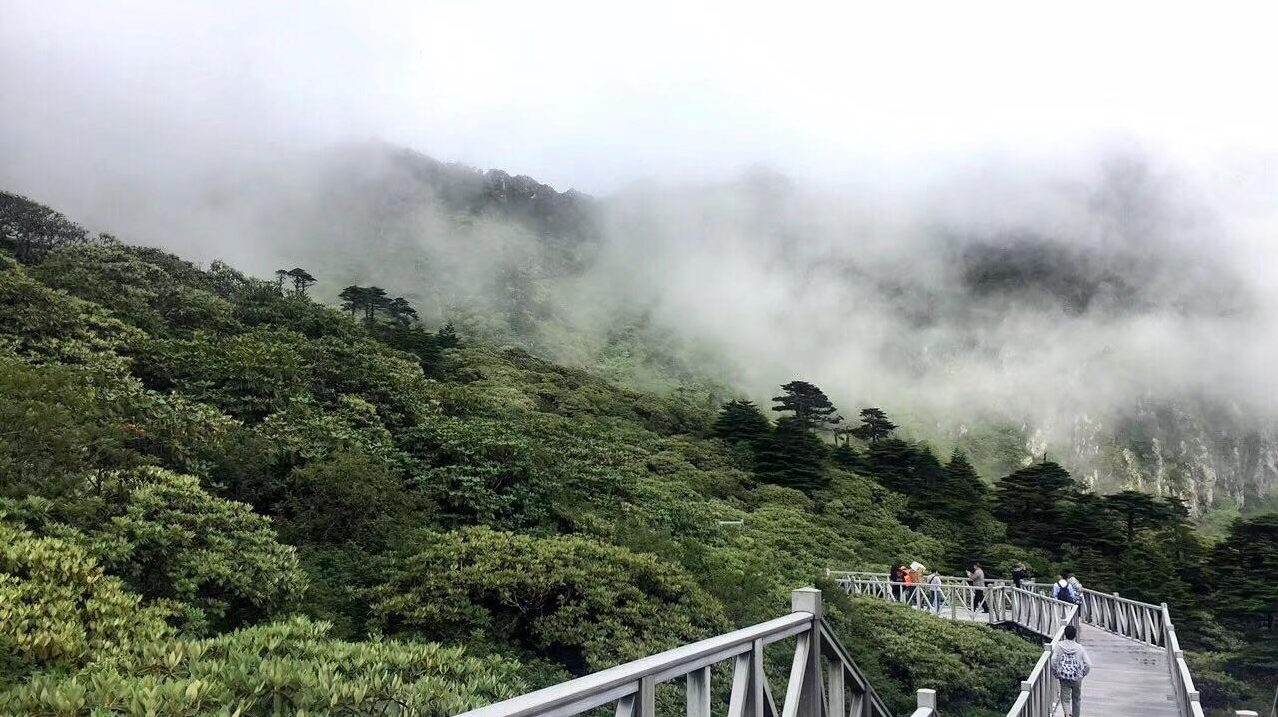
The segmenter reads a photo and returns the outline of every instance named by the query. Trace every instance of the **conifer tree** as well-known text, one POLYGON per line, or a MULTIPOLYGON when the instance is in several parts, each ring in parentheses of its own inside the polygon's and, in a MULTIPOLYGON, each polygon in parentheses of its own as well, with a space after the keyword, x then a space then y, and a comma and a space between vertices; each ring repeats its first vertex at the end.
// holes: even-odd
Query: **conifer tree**
POLYGON ((949 461, 945 467, 945 486, 943 491, 962 510, 980 508, 984 510, 987 488, 968 459, 965 453, 956 448, 952 453, 949 461))
POLYGON ((1091 493, 1079 492, 1063 505, 1063 513, 1060 524, 1055 534, 1055 541, 1059 544, 1069 543, 1081 549, 1089 550, 1106 559, 1114 559, 1131 544, 1124 537, 1123 526, 1116 514, 1108 508, 1106 499, 1091 493))
POLYGON ((793 412, 794 416, 803 427, 809 430, 831 428, 842 421, 842 417, 838 415, 837 410, 823 391, 814 385, 804 381, 795 380, 781 386, 785 394, 772 399, 777 405, 771 410, 779 412, 793 412))
POLYGON ((411 306, 407 300, 402 297, 397 297, 386 303, 386 310, 392 321, 398 325, 405 326, 418 318, 418 312, 411 306))
POLYGON ((435 337, 436 344, 442 349, 453 348, 460 344, 460 340, 452 322, 449 321, 438 331, 435 337))
POLYGON ((377 312, 385 309, 389 306, 390 301, 385 290, 379 287, 371 286, 362 289, 361 296, 361 300, 364 311, 364 320, 367 325, 372 325, 376 320, 377 312))
POLYGON ((853 448, 846 441, 838 444, 831 454, 833 460, 836 464, 844 469, 860 473, 864 472, 869 473, 869 467, 865 456, 853 448))
POLYGON ((889 437, 898 426, 890 421, 884 412, 878 408, 867 408, 860 411, 861 425, 851 431, 853 436, 870 443, 874 443, 889 437))
POLYGON ((713 435, 731 442, 743 442, 756 447, 766 438, 771 428, 769 422, 753 402, 746 400, 733 400, 723 405, 712 429, 713 435))
POLYGON ((824 469, 823 461, 826 451, 825 445, 797 417, 787 416, 781 418, 758 450, 756 462, 756 472, 762 480, 797 489, 809 494, 826 486, 829 481, 824 469))
POLYGON ((307 290, 318 281, 305 270, 299 267, 296 267, 284 273, 291 279, 293 286, 293 296, 305 297, 307 290))
POLYGON ((1231 527, 1229 535, 1213 552, 1212 566, 1216 579, 1212 581, 1217 587, 1217 604, 1235 623, 1252 630, 1264 630, 1271 644, 1275 642, 1275 632, 1278 628, 1278 514, 1272 513, 1249 519, 1237 519, 1231 527))
POLYGON ((1171 505, 1143 492, 1131 490, 1126 490, 1119 493, 1105 496, 1103 500, 1106 508, 1116 514, 1124 525, 1127 540, 1129 544, 1134 542, 1138 531, 1171 526, 1180 520, 1175 508, 1171 505))
MULTIPOLYGON (((342 308, 348 311, 353 315, 357 313, 362 313, 364 309, 364 287, 360 287, 355 285, 351 285, 343 289, 338 296, 342 303, 342 308)), ((282 270, 276 272, 279 276, 282 272, 282 270)))
POLYGON ((866 461, 872 476, 884 486, 901 493, 908 494, 915 492, 917 453, 916 447, 906 441, 895 437, 871 443, 866 454, 866 461))
POLYGON ((1056 462, 1044 462, 1031 465, 1004 477, 996 487, 995 515, 1007 524, 1008 536, 1015 541, 1052 551, 1058 550, 1061 541, 1055 537, 1059 526, 1063 526, 1067 506, 1066 501, 1077 495, 1077 487, 1068 472, 1056 462))

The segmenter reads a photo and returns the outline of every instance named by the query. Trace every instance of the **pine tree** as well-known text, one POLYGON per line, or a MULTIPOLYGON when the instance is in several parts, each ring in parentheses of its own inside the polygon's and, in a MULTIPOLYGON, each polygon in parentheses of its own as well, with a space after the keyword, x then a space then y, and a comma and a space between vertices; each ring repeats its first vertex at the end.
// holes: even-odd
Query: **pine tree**
MULTIPOLYGON (((1176 508, 1146 493, 1130 490, 1126 490, 1119 493, 1105 496, 1103 500, 1106 508, 1116 514, 1123 522, 1128 544, 1135 542, 1137 531, 1169 527, 1180 520, 1176 508)), ((1183 510, 1183 504, 1179 506, 1183 510)))
POLYGON ((402 297, 396 297, 386 305, 387 312, 393 322, 399 325, 406 326, 412 321, 415 321, 418 317, 417 311, 411 306, 407 300, 402 297))
MULTIPOLYGON (((364 287, 360 287, 355 285, 351 285, 343 289, 338 296, 342 303, 342 308, 348 311, 353 315, 357 313, 362 313, 364 309, 364 287)), ((277 275, 282 272, 277 270, 277 275)))
POLYGON ((449 321, 438 331, 435 337, 436 344, 442 349, 452 348, 456 347, 461 343, 452 321, 449 321))
POLYGON ((865 456, 853 448, 846 442, 836 445, 836 447, 831 454, 834 463, 847 470, 859 473, 869 473, 869 467, 865 456))
POLYGON ((289 276, 288 270, 278 269, 274 273, 277 292, 282 296, 284 293, 284 285, 289 276))
POLYGON ((1070 544, 1082 549, 1086 549, 1112 560, 1121 554, 1131 543, 1124 538, 1123 525, 1116 513, 1109 509, 1105 498, 1091 493, 1079 492, 1063 505, 1063 516, 1060 523, 1054 530, 1054 541, 1059 544, 1070 544))
POLYGON ((946 477, 944 491, 961 510, 984 509, 988 490, 963 451, 955 449, 952 453, 949 461, 945 468, 946 477))
POLYGON ((1217 588, 1215 602, 1233 622, 1251 630, 1263 629, 1268 635, 1268 643, 1278 642, 1273 638, 1278 625, 1278 514, 1268 514, 1250 519, 1237 519, 1231 527, 1229 535, 1214 551, 1212 563, 1215 578, 1212 582, 1217 588))
POLYGON ((853 436, 870 443, 875 443, 890 436, 898 426, 890 421, 884 412, 878 408, 867 408, 860 411, 861 425, 851 432, 853 436))
POLYGON ((362 305, 365 314, 364 318, 366 325, 373 325, 376 321, 376 315, 378 311, 384 310, 389 306, 390 302, 385 290, 379 287, 371 286, 362 289, 361 295, 362 305))
POLYGON ((1068 506, 1066 502, 1077 494, 1077 487, 1068 472, 1056 462, 1043 462, 1026 467, 1003 478, 996 488, 995 515, 1007 524, 1008 535, 1013 541, 1055 552, 1060 544, 1054 533, 1063 520, 1068 506))
POLYGON ((299 297, 305 297, 307 290, 318 281, 305 270, 299 267, 296 267, 284 273, 291 279, 293 286, 293 295, 299 297))
POLYGON ((796 417, 788 416, 779 419, 772 431, 762 443, 757 454, 756 472, 762 480, 797 489, 809 494, 828 485, 829 479, 825 472, 823 462, 826 452, 826 446, 796 417))
POLYGON ((731 442, 743 442, 758 447, 767 436, 772 426, 753 402, 746 400, 733 400, 723 405, 712 429, 713 435, 731 442))
POLYGON ((843 420, 827 396, 816 386, 807 382, 796 380, 785 384, 781 387, 785 393, 772 399, 777 405, 771 410, 779 412, 791 411, 802 426, 808 430, 831 428, 843 420))
POLYGON ((915 492, 917 453, 916 447, 908 442, 896 437, 871 443, 865 457, 871 476, 885 487, 901 493, 908 494, 915 492))

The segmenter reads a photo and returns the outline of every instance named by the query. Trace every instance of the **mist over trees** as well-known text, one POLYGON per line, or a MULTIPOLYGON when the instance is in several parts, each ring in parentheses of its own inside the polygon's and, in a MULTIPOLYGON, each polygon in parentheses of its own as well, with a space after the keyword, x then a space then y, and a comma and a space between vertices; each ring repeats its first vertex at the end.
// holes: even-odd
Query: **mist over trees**
MULTIPOLYGON (((793 380, 781 387, 774 424, 749 400, 724 401, 690 383, 671 393, 639 392, 512 347, 498 349, 445 324, 427 325, 409 300, 375 286, 326 287, 325 273, 296 267, 260 281, 219 262, 204 269, 161 251, 103 239, 58 246, 26 263, 0 255, 0 417, 15 430, 0 433, 0 532, 9 548, 0 558, 2 604, 21 604, 17 623, 0 619, 1 705, 20 714, 39 713, 60 704, 150 704, 153 710, 202 714, 200 705, 246 704, 254 713, 330 710, 334 694, 351 714, 363 714, 359 693, 442 716, 542 684, 776 615, 794 584, 818 579, 828 565, 883 567, 911 557, 953 573, 977 558, 996 576, 1023 560, 1041 577, 1072 569, 1091 587, 1173 604, 1185 646, 1212 651, 1194 673, 1210 699, 1237 703, 1253 694, 1247 682, 1273 672, 1272 656, 1245 643, 1273 637, 1262 568, 1242 582, 1229 574, 1269 555, 1268 518, 1240 519, 1214 544, 1193 528, 1181 502, 1137 493, 1091 493, 1062 466, 1044 461, 1000 477, 991 491, 963 450, 942 463, 931 445, 908 437, 882 407, 863 410, 860 435, 841 428, 835 403, 814 383, 793 380), (272 659, 282 664, 276 689, 250 676, 272 659), (339 679, 320 676, 321 665, 336 659, 350 667, 339 679), (386 682, 387 670, 408 670, 427 682, 386 682), (493 634, 519 646, 514 652, 492 652, 493 634), (78 607, 87 590, 102 607, 91 615, 78 607), (314 300, 325 291, 341 295, 341 309, 314 300), (574 584, 571 598, 538 586, 574 584), (739 525, 735 533, 713 533, 720 520, 739 525), (472 565, 455 576, 439 568, 472 565)), ((979 655, 1001 655, 1008 669, 965 669, 954 683, 951 624, 939 640, 926 616, 832 603, 832 618, 884 697, 905 710, 918 680, 936 684, 956 709, 988 710, 1009 700, 1038 652, 1015 636, 986 631, 962 634, 979 655), (907 635, 907 676, 884 664, 883 632, 907 635)), ((635 346, 622 334, 612 350, 635 346)))

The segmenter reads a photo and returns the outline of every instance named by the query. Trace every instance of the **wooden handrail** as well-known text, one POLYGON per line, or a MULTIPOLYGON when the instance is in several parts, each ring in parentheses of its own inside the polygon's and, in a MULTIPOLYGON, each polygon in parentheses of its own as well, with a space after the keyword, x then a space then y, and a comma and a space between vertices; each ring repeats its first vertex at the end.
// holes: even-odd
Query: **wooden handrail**
MULTIPOLYGON (((1021 685, 1021 691, 1007 717, 1050 717, 1057 686, 1050 676, 1051 647, 1062 637, 1065 625, 1083 622, 1126 638, 1166 650, 1169 675, 1181 717, 1203 717, 1203 709, 1166 604, 1156 605, 1084 588, 1080 592, 1080 603, 1072 604, 1050 597, 1051 584, 1025 582, 1022 588, 1013 587, 1000 580, 986 580, 985 601, 991 612, 991 622, 1016 624, 1049 640, 1042 655, 1021 685)), ((867 595, 935 612, 939 616, 957 620, 958 605, 974 612, 976 589, 964 578, 941 576, 940 586, 925 581, 921 586, 889 580, 883 573, 827 570, 827 574, 851 594, 867 595), (950 608, 948 617, 934 599, 938 594, 950 608)))
MULTIPOLYGON (((687 645, 463 713, 457 717, 569 717, 612 703, 617 717, 654 717, 656 685, 682 677, 686 679, 687 717, 711 717, 711 666, 731 660, 733 671, 727 716, 732 717, 820 717, 824 714, 855 715, 859 717, 891 717, 891 713, 824 620, 820 591, 810 587, 792 592, 792 612, 786 616, 687 645), (779 712, 763 669, 764 645, 795 637, 795 654, 784 701, 779 712)), ((936 712, 916 713, 920 717, 931 717, 936 712)))

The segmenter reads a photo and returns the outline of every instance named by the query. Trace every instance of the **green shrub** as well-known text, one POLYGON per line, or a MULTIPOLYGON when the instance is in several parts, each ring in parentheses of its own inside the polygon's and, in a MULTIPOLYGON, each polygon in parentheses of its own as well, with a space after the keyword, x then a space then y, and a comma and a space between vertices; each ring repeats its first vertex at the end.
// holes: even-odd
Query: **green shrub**
POLYGON ((575 672, 599 669, 709 636, 727 627, 721 608, 683 570, 653 557, 574 536, 535 537, 497 532, 484 528, 472 528, 426 536, 416 552, 389 565, 384 583, 369 591, 377 626, 391 633, 416 633, 432 639, 457 638, 464 635, 551 656, 575 672))
POLYGON ((110 660, 166 636, 170 631, 163 610, 143 606, 139 597, 126 591, 120 580, 108 576, 83 547, 70 541, 33 535, 0 512, 0 685, 39 669, 80 667, 95 661, 110 660))
POLYGON ((141 469, 116 476, 107 493, 115 492, 124 509, 90 535, 90 539, 104 546, 104 562, 110 572, 122 576, 136 591, 150 599, 168 599, 196 606, 220 625, 242 625, 296 608, 308 583, 299 566, 294 548, 278 543, 270 520, 254 513, 248 505, 217 498, 202 490, 197 479, 158 469, 141 469))
POLYGON ((156 640, 113 662, 70 674, 45 674, 0 692, 0 714, 33 717, 97 717, 101 715, 206 717, 319 715, 444 717, 518 694, 526 689, 515 662, 467 655, 465 648, 393 641, 341 642, 327 637, 327 625, 298 619, 291 622, 247 629, 206 640, 156 640))

